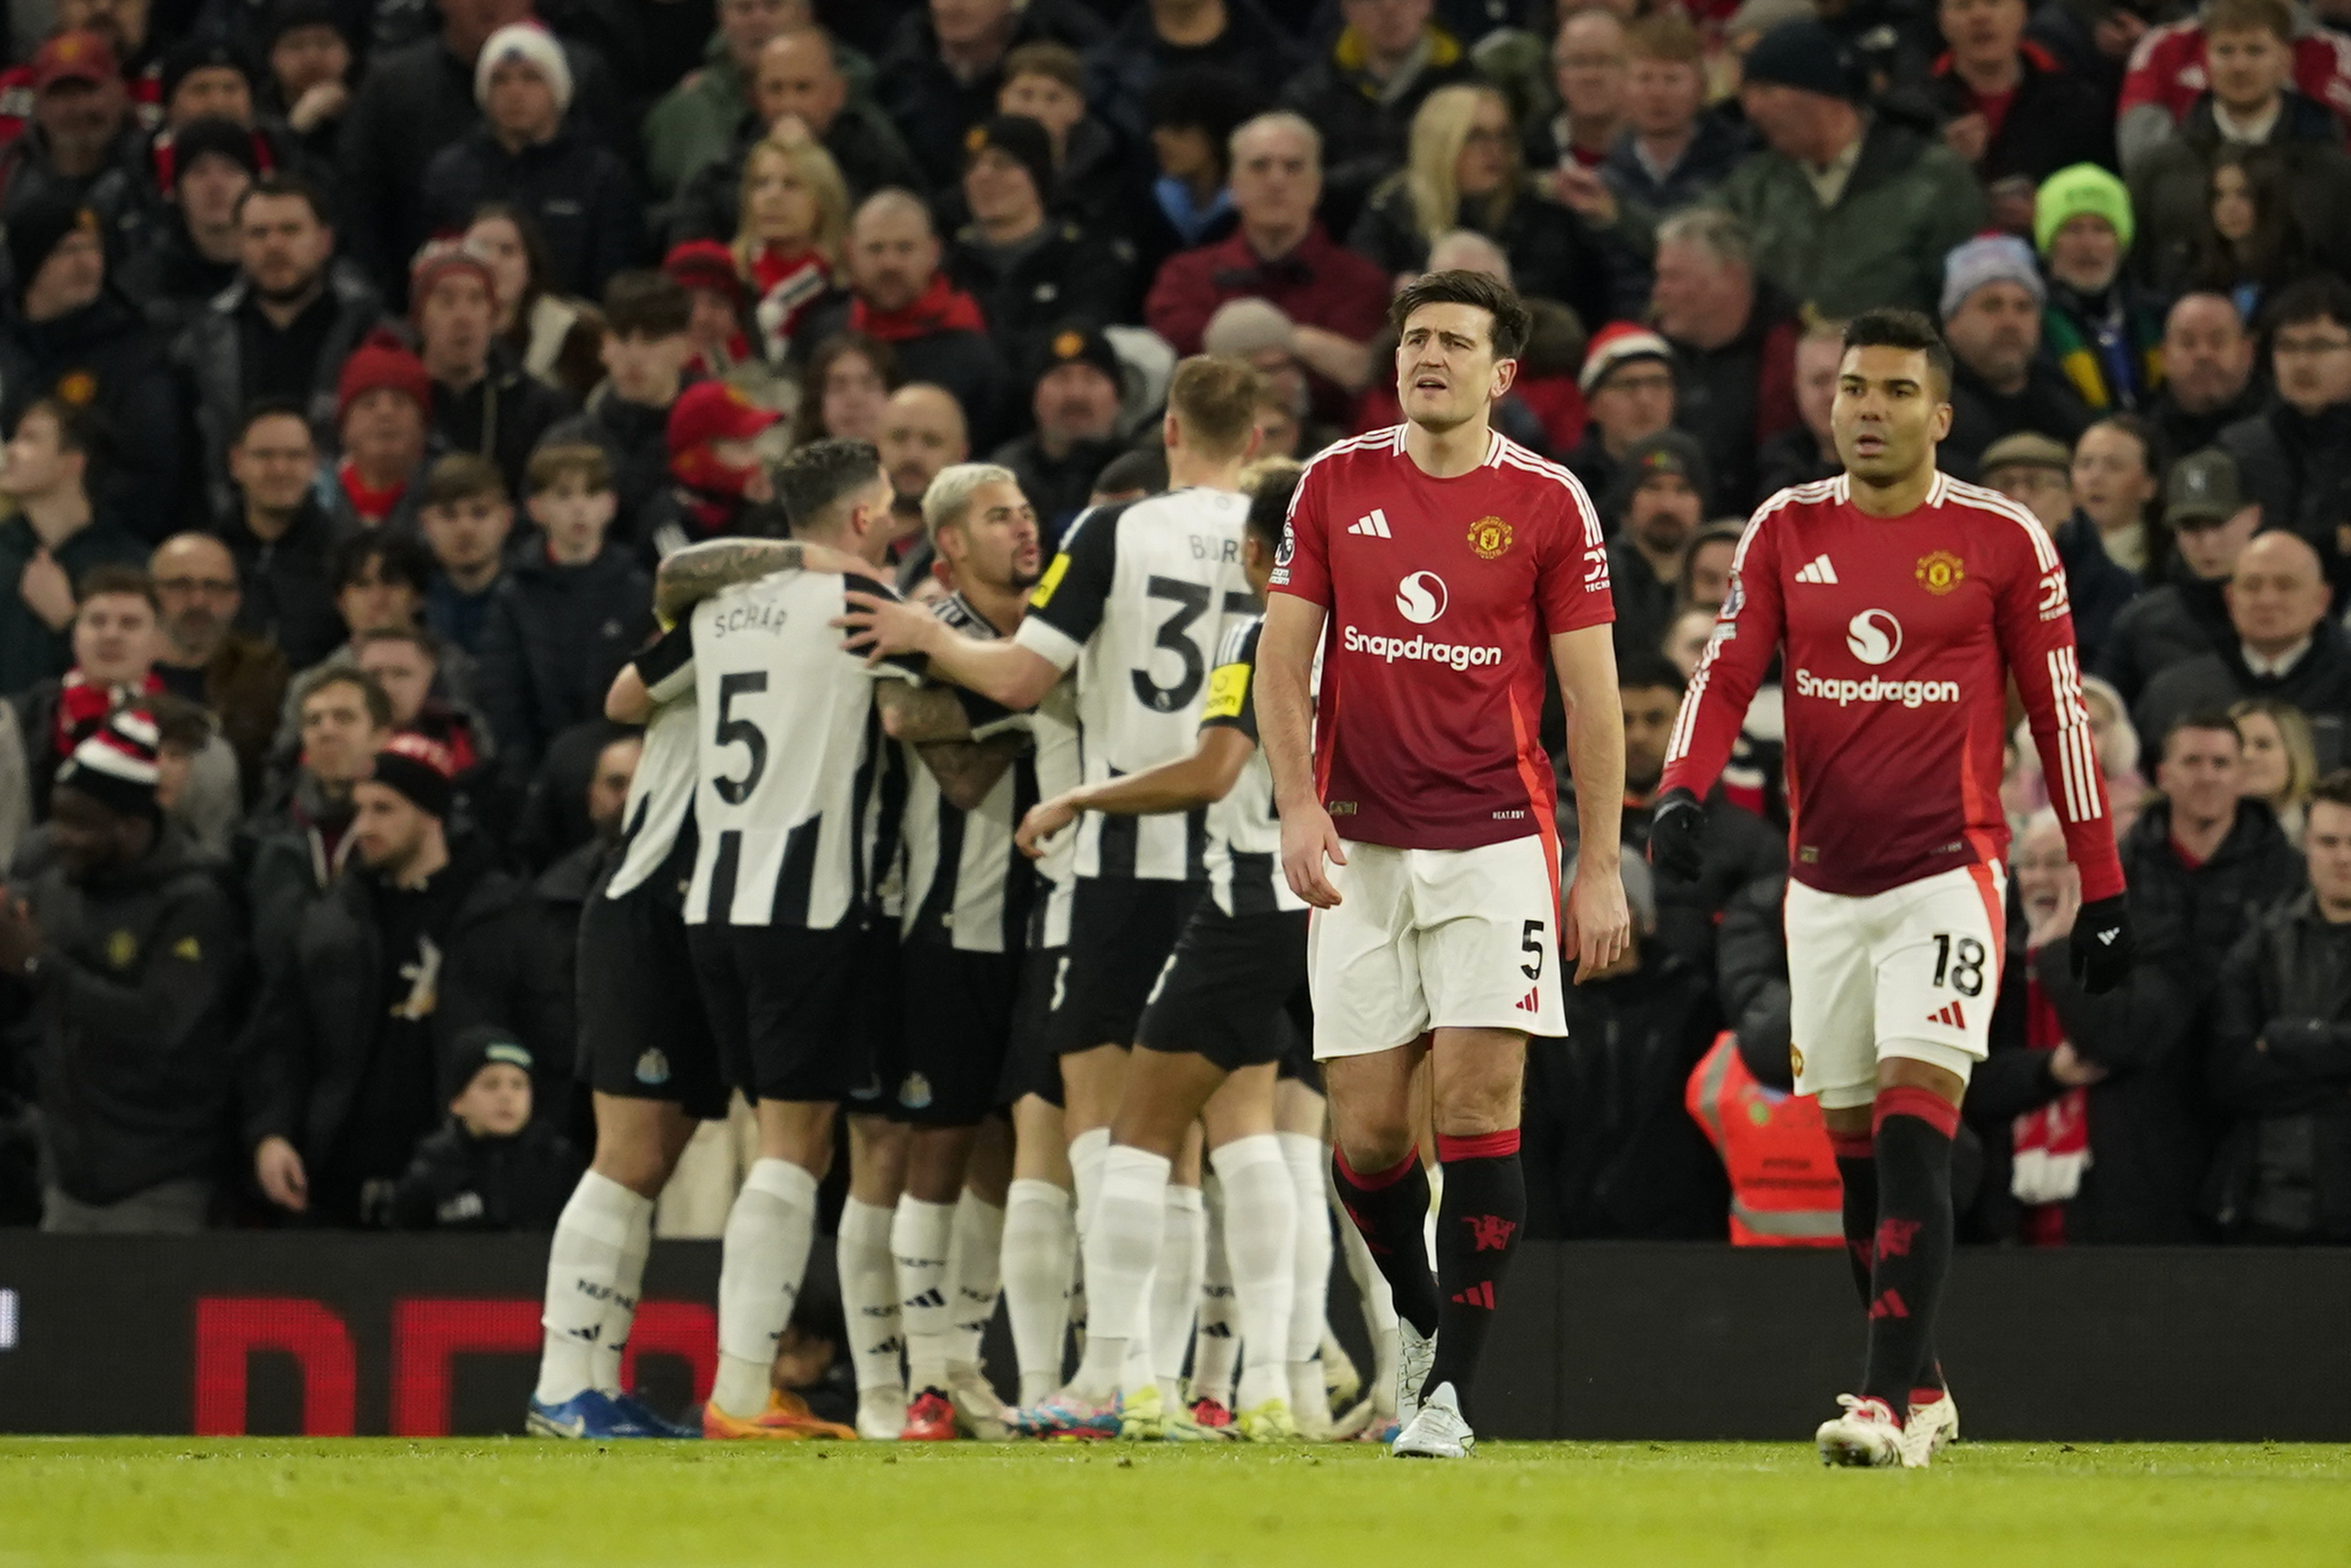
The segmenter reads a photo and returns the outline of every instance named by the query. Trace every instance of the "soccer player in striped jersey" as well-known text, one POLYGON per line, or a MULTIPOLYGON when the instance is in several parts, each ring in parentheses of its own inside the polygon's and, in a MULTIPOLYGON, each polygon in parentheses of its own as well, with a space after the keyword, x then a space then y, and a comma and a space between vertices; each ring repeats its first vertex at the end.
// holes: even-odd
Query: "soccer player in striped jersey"
POLYGON ((2103 993, 2126 974, 2133 946, 2115 840, 2082 693, 2064 568, 2032 514, 1994 492, 1954 481, 1935 468, 1936 445, 1950 429, 1951 351, 1922 315, 1868 311, 1848 325, 1831 424, 1845 474, 1780 491, 1755 512, 1736 549, 1728 598, 1678 716, 1650 838, 1650 857, 1669 876, 1697 875, 1706 796, 1724 764, 1754 691, 1776 655, 1784 664, 1791 880, 1786 901, 1794 1089, 1818 1096, 1844 1185, 1845 1238, 1868 1323, 1862 1390, 1816 1433, 1824 1462, 1923 1466, 1958 1426, 1933 1344, 1933 1325, 1952 1245, 1949 1151, 1971 1067, 1984 1058, 2004 955, 2007 825, 1999 796, 2012 683, 2041 755, 2084 900, 2069 945, 2087 990, 2103 993))
MULTIPOLYGON (((706 1437, 803 1436, 774 1419, 768 1371, 800 1283, 815 1224, 816 1181, 831 1162, 834 1109, 871 1085, 869 999, 873 994, 878 870, 895 857, 894 750, 885 742, 873 689, 876 679, 917 680, 913 661, 866 661, 846 656, 829 629, 852 579, 865 584, 864 599, 896 599, 880 582, 827 572, 783 570, 728 584, 694 604, 673 669, 649 671, 657 701, 674 685, 691 681, 701 712, 695 813, 700 841, 686 901, 688 945, 729 1084, 754 1099, 759 1150, 728 1219, 721 1259, 717 1377, 702 1419, 706 1437)), ((797 449, 774 471, 775 492, 795 537, 878 562, 890 531, 891 489, 871 444, 829 439, 797 449)), ((853 1140, 852 1192, 876 1180, 853 1140)))
MULTIPOLYGON (((1089 510, 1075 522, 1038 586, 1017 634, 1011 641, 965 638, 930 615, 872 599, 843 617, 853 648, 928 657, 931 671, 1013 709, 1032 707, 1068 671, 1074 671, 1084 767, 1089 783, 1140 770, 1189 755, 1223 629, 1255 609, 1239 561, 1248 499, 1237 489, 1239 472, 1253 453, 1260 376, 1242 362, 1199 357, 1177 366, 1164 426, 1172 489, 1140 501, 1089 510)), ((1072 938, 1052 1010, 1081 1236, 1092 1210, 1133 1032, 1148 993, 1206 883, 1204 812, 1160 817, 1086 816, 1078 827, 1072 938)), ((1139 1366, 1156 1364, 1158 1385, 1126 1401, 1126 1426, 1138 1434, 1178 1421, 1170 1400, 1197 1306, 1202 1219, 1195 1166, 1169 1188, 1164 1259, 1149 1322, 1104 1324, 1096 1302, 1088 1335, 1109 1332, 1130 1346, 1139 1366)))
MULTIPOLYGON (((880 687, 885 728, 913 755, 905 809, 899 1059, 884 1089, 890 1116, 912 1129, 892 1230, 912 1398, 900 1437, 911 1441, 1004 1435, 1000 1409, 978 1364, 976 1335, 951 1345, 956 1311, 969 1307, 983 1326, 994 1308, 1005 1179, 971 1168, 982 1126, 997 1109, 1036 877, 1013 840, 1021 814, 1038 797, 1029 715, 1013 713, 965 687, 880 687)), ((1009 469, 969 462, 942 470, 923 495, 924 527, 951 589, 931 612, 961 634, 984 641, 1008 637, 1018 628, 1041 567, 1037 517, 1009 469)))
MULTIPOLYGON (((690 629, 674 629, 617 676, 606 703, 610 718, 645 726, 644 747, 624 810, 622 840, 589 893, 579 932, 580 1049, 597 1125, 594 1158, 557 1222, 549 1251, 541 1375, 527 1415, 531 1432, 581 1439, 694 1435, 665 1421, 619 1387, 618 1369, 638 1303, 656 1200, 701 1119, 723 1118, 729 1098, 685 939, 684 896, 694 864, 699 710, 691 682, 670 679, 658 703, 649 689, 675 670, 690 629)), ((699 546, 666 581, 659 609, 664 622, 717 584, 795 568, 839 571, 855 567, 856 558, 787 540, 699 546)), ((778 1418, 806 1417, 805 1407, 780 1402, 778 1418)), ((832 1430, 807 1417, 811 1434, 832 1430)))
MULTIPOLYGON (((1212 672, 1194 754, 1144 770, 1083 785, 1034 807, 1020 826, 1019 844, 1032 855, 1088 812, 1127 816, 1206 812, 1209 897, 1195 907, 1139 1021, 1083 1252, 1090 1300, 1099 1321, 1135 1320, 1159 1256, 1168 1178, 1194 1123, 1204 1120, 1210 1157, 1225 1194, 1225 1232, 1246 1358, 1236 1403, 1239 1434, 1261 1442, 1298 1437, 1298 1414, 1323 1415, 1319 1319, 1299 1361, 1289 1361, 1299 1198, 1276 1132, 1276 1071, 1286 1042, 1285 1015, 1310 1031, 1305 982, 1306 907, 1281 878, 1270 777, 1257 748, 1253 684, 1259 619, 1233 628, 1212 672)), ((1046 1434, 1107 1432, 1117 1428, 1127 1344, 1096 1328, 1072 1382, 1026 1416, 1025 1426, 1046 1434)), ((1241 560, 1252 587, 1262 594, 1280 539, 1295 467, 1253 500, 1241 560)), ((1317 1160, 1310 1220, 1327 1228, 1317 1160)))

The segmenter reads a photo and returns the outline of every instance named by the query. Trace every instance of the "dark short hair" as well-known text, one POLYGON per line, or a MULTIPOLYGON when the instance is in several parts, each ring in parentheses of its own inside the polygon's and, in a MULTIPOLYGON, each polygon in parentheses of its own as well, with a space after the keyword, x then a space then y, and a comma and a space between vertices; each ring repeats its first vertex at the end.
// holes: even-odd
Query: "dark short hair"
POLYGON ((2167 758, 2174 737, 2187 732, 2203 732, 2225 733, 2237 740, 2242 751, 2243 736, 2237 723, 2224 711, 2217 709, 2197 709, 2174 719, 2163 729, 2158 752, 2159 758, 2167 758))
MULTIPOLYGON (((232 445, 239 445, 255 425, 265 419, 276 417, 290 417, 302 423, 306 433, 310 433, 307 412, 299 401, 286 397, 264 397, 248 402, 241 411, 232 445)), ((314 446, 317 438, 312 434, 314 446)))
POLYGON ((2351 330, 2351 284, 2330 272, 2320 272, 2305 276, 2279 291, 2266 312, 2265 326, 2270 332, 2324 318, 2351 330))
POLYGON ((160 601, 151 575, 144 568, 120 563, 106 563, 94 566, 85 572, 77 586, 77 604, 84 603, 97 596, 136 597, 145 600, 152 611, 160 614, 160 601))
POLYGON ((1232 72, 1206 66, 1188 66, 1159 73, 1144 95, 1148 128, 1197 129, 1204 134, 1221 175, 1229 169, 1229 139, 1234 132, 1267 107, 1263 95, 1249 79, 1232 72))
POLYGON ((1133 489, 1154 494, 1166 489, 1168 484, 1167 459, 1163 447, 1129 449, 1110 460, 1097 475, 1090 487, 1094 492, 1116 493, 1133 489))
POLYGON ((2201 21, 2202 31, 2207 37, 2222 32, 2267 31, 2290 48, 2294 41, 2295 17, 2287 0, 2213 0, 2201 21))
POLYGON ((245 205, 256 198, 269 197, 276 198, 290 197, 302 200, 308 207, 317 222, 322 226, 333 227, 333 220, 325 198, 313 184, 300 176, 287 173, 270 173, 252 182, 238 198, 232 215, 240 221, 245 205))
POLYGON ((2351 769, 2338 769, 2318 779, 2312 787, 2307 801, 2312 804, 2323 802, 2351 810, 2351 769))
POLYGON ((806 534, 821 529, 830 520, 829 514, 841 501, 879 479, 883 471, 878 450, 871 442, 829 437, 805 444, 791 452, 772 471, 776 497, 795 534, 806 534))
POLYGON ((610 455, 599 442, 587 439, 567 441, 545 440, 533 450, 526 469, 525 487, 527 494, 534 497, 552 489, 566 477, 578 477, 584 488, 592 493, 614 488, 610 455))
POLYGON ((1948 399, 1953 378, 1954 361, 1951 350, 1935 324, 1922 312, 1899 308, 1882 308, 1863 311, 1847 323, 1841 337, 1845 351, 1866 347, 1886 347, 1924 353, 1939 396, 1948 399))
POLYGON ((687 333, 690 324, 693 301, 684 287, 667 274, 655 269, 630 269, 615 274, 605 288, 602 308, 607 331, 615 336, 671 337, 687 333))
POLYGON ((1686 693, 1687 682, 1678 667, 1661 653, 1653 650, 1635 649, 1627 652, 1618 663, 1618 685, 1621 691, 1633 690, 1670 689, 1678 697, 1686 693))
POLYGON ((1517 359, 1525 349, 1533 330, 1533 315, 1513 288, 1487 275, 1460 268, 1425 274, 1395 294, 1389 308, 1389 323, 1401 334, 1411 313, 1423 306, 1438 304, 1457 304, 1485 309, 1493 319, 1492 339, 1495 359, 1517 359))
POLYGON ((350 640, 354 657, 364 648, 382 643, 398 643, 413 646, 438 669, 444 660, 444 646, 440 639, 427 629, 420 628, 380 628, 359 633, 350 640))
POLYGON ((500 504, 511 501, 503 473, 496 466, 476 453, 454 452, 436 459, 431 466, 420 499, 423 509, 445 509, 460 502, 486 497, 500 504))
POLYGON ((1286 532, 1288 511, 1304 471, 1299 463, 1282 461, 1263 475, 1253 488, 1245 523, 1246 531, 1269 548, 1277 551, 1286 532))
POLYGON ((149 693, 140 704, 156 725, 160 747, 191 754, 202 749, 215 732, 212 717, 201 704, 167 692, 149 693))
POLYGON ((308 700, 320 691, 336 685, 348 685, 359 689, 375 727, 387 730, 392 726, 393 713, 389 696, 374 676, 351 663, 335 661, 315 667, 299 677, 294 685, 293 707, 298 720, 308 700))
POLYGON ((336 547, 331 559, 332 588, 337 594, 369 575, 404 582, 421 598, 428 590, 435 562, 422 543, 407 535, 373 530, 353 535, 336 547))
POLYGON ((34 400, 21 412, 12 429, 21 428, 25 418, 38 413, 49 417, 57 429, 60 452, 96 457, 101 439, 96 421, 86 409, 53 396, 43 396, 34 400))

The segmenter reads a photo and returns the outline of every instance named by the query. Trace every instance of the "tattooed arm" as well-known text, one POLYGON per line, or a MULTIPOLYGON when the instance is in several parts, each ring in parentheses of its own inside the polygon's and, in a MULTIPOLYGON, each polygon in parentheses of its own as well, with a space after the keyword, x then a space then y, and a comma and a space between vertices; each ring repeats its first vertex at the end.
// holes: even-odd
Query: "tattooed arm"
POLYGON ((876 699, 881 710, 884 730, 890 738, 911 743, 969 741, 972 732, 964 704, 955 689, 944 685, 916 686, 901 682, 876 683, 876 699))
POLYGON ((656 611, 666 621, 674 621, 701 600, 728 586, 790 569, 878 576, 871 564, 839 549, 800 541, 742 538, 726 538, 687 547, 661 560, 656 577, 656 611))
POLYGON ((982 741, 921 743, 914 749, 938 782, 943 798, 957 809, 968 812, 979 806, 1013 761, 1027 750, 1031 740, 1024 733, 998 733, 982 741))

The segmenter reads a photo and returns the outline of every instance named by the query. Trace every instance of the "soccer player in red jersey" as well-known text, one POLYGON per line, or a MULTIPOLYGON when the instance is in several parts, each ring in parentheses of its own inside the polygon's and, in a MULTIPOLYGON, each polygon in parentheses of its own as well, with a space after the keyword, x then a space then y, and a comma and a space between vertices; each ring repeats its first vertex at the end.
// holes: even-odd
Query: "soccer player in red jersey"
POLYGON ((1568 471, 1537 458, 1491 429, 1492 404, 1508 390, 1530 330, 1530 313, 1508 286, 1466 271, 1426 274, 1392 302, 1403 424, 1335 445, 1310 461, 1296 492, 1259 641, 1259 730, 1276 790, 1285 879, 1310 907, 1309 970, 1334 1126, 1338 1191, 1390 1284, 1399 1319, 1398 1456, 1460 1458, 1474 1443, 1466 1407, 1484 1337, 1525 1216, 1518 1127, 1526 1036, 1565 1034, 1559 953, 1594 971, 1621 954, 1630 927, 1618 866, 1624 759, 1605 544, 1592 502, 1568 471), (1552 767, 1537 738, 1549 657, 1565 697, 1581 833, 1576 876, 1563 914, 1552 767), (1429 1059, 1438 1157, 1445 1171, 1433 1277, 1423 1245, 1430 1188, 1413 1142, 1409 1103, 1415 1068, 1429 1059), (1310 701, 1310 673, 1319 643, 1324 652, 1318 706, 1310 701))
POLYGON ((2064 572, 2050 539, 2030 513, 1994 492, 1956 482, 1935 469, 1936 444, 1949 431, 1951 355, 1930 321, 1911 311, 1869 311, 1848 325, 1831 422, 1845 474, 1780 491, 1755 512, 1735 552, 1730 593, 1677 719, 1650 836, 1650 857, 1670 876, 1696 875, 1704 806, 1774 654, 1783 660, 1792 875, 1786 903, 1795 1091, 1818 1096, 1844 1181, 1844 1234, 1867 1315, 1868 1352, 1862 1391, 1816 1434, 1825 1462, 1921 1465, 1957 1429, 1933 1348, 1933 1323, 1952 1246, 1949 1148, 1972 1065, 1984 1059, 2004 954, 2006 826, 1999 796, 2011 681, 2022 700, 2081 887, 2070 952, 2087 990, 2103 993, 2123 979, 2133 953, 2122 877, 2082 692, 2064 572))

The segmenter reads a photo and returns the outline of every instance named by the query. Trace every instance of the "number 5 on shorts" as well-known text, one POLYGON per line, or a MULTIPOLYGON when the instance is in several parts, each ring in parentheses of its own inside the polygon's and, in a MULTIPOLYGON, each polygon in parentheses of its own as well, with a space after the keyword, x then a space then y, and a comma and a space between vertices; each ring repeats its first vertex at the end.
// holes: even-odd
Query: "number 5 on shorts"
POLYGON ((1533 954, 1532 959, 1521 965, 1522 974, 1531 981, 1539 981, 1542 970, 1544 952, 1540 939, 1546 928, 1546 922, 1537 919, 1530 919, 1523 922, 1522 951, 1533 954))

